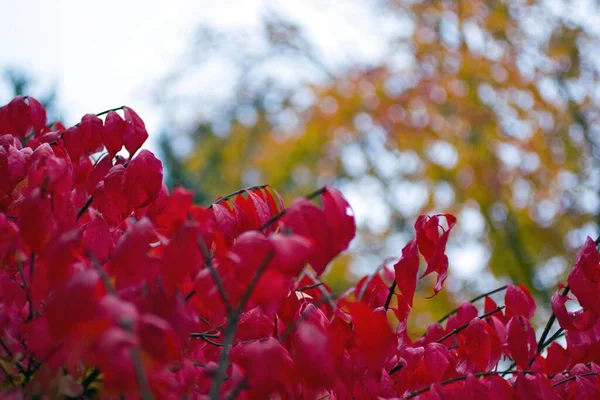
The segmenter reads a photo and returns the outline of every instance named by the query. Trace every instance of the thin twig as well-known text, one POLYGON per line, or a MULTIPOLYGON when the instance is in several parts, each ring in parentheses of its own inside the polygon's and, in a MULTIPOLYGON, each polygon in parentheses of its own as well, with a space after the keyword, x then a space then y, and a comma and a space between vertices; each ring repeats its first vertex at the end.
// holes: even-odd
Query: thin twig
POLYGON ((206 246, 202 238, 198 238, 198 243, 204 259, 204 263, 208 269, 214 282, 227 310, 227 314, 230 315, 233 313, 233 308, 224 287, 223 281, 221 279, 212 262, 212 256, 206 246))
POLYGON ((316 310, 327 301, 325 298, 322 298, 314 303, 310 303, 314 306, 306 310, 295 320, 290 324, 289 324, 278 338, 280 342, 284 342, 287 337, 292 334, 294 330, 312 314, 316 310))
MULTIPOLYGON (((271 226, 287 213, 287 209, 282 209, 279 213, 275 215, 258 228, 259 232, 271 226)), ((326 191, 327 187, 325 186, 305 196, 305 199, 310 200, 320 195, 326 191)))
MULTIPOLYGON (((442 342, 453 335, 458 333, 468 327, 471 321, 468 322, 454 329, 435 342, 440 343, 442 342)), ((481 321, 482 320, 491 315, 504 309, 506 307, 504 306, 499 306, 493 310, 478 317, 481 321)))
POLYGON ((388 375, 391 375, 398 371, 402 369, 404 365, 400 362, 395 366, 388 372, 388 375))
MULTIPOLYGON (((528 370, 514 370, 510 369, 505 371, 490 371, 472 374, 473 376, 478 378, 481 377, 497 375, 513 374, 522 373, 527 374, 534 373, 534 371, 528 370)), ((410 393, 403 398, 407 399, 416 397, 430 390, 433 385, 430 385, 420 390, 410 393)), ((439 385, 445 386, 444 385, 464 380, 465 380, 471 375, 463 375, 440 382, 439 385)))
MULTIPOLYGON (((474 303, 483 298, 501 291, 505 290, 508 286, 509 285, 505 285, 503 286, 486 293, 480 295, 470 300, 469 299, 469 303, 474 303)), ((457 313, 458 309, 459 308, 456 308, 441 318, 441 319, 437 322, 441 324, 451 316, 457 313)))
POLYGON ((8 372, 0 362, 0 369, 3 371, 7 378, 10 384, 14 387, 16 387, 16 385, 13 379, 12 374, 11 376, 8 372))
POLYGON ((218 199, 208 207, 210 208, 215 204, 219 204, 228 200, 231 199, 231 198, 249 191, 264 189, 269 186, 266 183, 265 185, 253 186, 241 189, 238 190, 218 199))
POLYGON ((316 278, 310 270, 306 269, 304 271, 305 275, 309 277, 317 287, 333 310, 337 310, 337 307, 331 295, 325 288, 323 285, 319 285, 320 281, 316 278))
POLYGON ((84 389, 84 393, 86 392, 89 387, 96 379, 100 375, 100 371, 98 369, 94 368, 86 378, 82 381, 82 385, 84 389))
MULTIPOLYGON (((29 304, 29 312, 26 321, 31 321, 33 318, 33 304, 31 298, 31 290, 25 275, 22 264, 23 263, 19 262, 17 264, 20 276, 21 276, 25 290, 27 300, 29 304)), ((33 257, 33 252, 32 255, 33 257)))
MULTIPOLYGON (((547 323, 541 336, 538 344, 537 351, 539 354, 543 350, 543 346, 555 320, 556 320, 556 317, 553 311, 547 323)), ((565 296, 569 293, 570 289, 571 288, 567 285, 562 291, 560 295, 560 296, 564 297, 565 296)), ((531 360, 530 365, 531 365, 535 359, 535 357, 531 360)))
POLYGON ((91 195, 86 202, 78 212, 76 218, 77 222, 79 220, 88 209, 89 208, 93 201, 93 195, 91 195))
POLYGON ((227 368, 230 349, 231 349, 239 318, 260 278, 274 256, 274 252, 272 249, 257 269, 256 273, 241 297, 238 305, 235 311, 230 314, 228 323, 224 333, 223 348, 220 355, 217 367, 215 378, 212 383, 210 391, 210 398, 217 400, 219 396, 221 385, 224 380, 225 374, 227 368))
POLYGON ((317 283, 305 286, 301 288, 295 289, 297 291, 304 291, 313 289, 323 285, 325 284, 323 282, 319 282, 317 283))
POLYGON ((186 295, 184 298, 186 302, 190 300, 195 294, 196 293, 195 289, 191 289, 186 295))
POLYGON ((396 288, 396 281, 394 280, 390 286, 389 289, 388 295, 385 302, 384 307, 385 311, 387 311, 389 309, 390 303, 396 288))
POLYGON ((569 377, 562 380, 556 382, 551 385, 554 387, 563 384, 569 381, 574 380, 579 377, 594 376, 599 374, 595 372, 589 372, 587 373, 580 374, 576 375, 573 375, 569 377))
POLYGON ((387 258, 383 260, 376 270, 370 275, 368 277, 362 286, 356 301, 360 302, 365 293, 367 288, 369 284, 376 275, 390 262, 397 259, 397 257, 387 257, 387 258))

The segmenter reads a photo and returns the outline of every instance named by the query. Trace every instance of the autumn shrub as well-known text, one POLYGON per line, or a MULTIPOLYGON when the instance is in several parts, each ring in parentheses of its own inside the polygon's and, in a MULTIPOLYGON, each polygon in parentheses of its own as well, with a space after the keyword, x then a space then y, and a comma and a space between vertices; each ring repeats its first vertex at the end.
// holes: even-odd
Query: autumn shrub
POLYGON ((422 399, 599 398, 600 306, 600 257, 594 240, 588 238, 565 285, 551 299, 552 316, 537 334, 531 323, 537 305, 525 286, 511 284, 464 303, 417 338, 408 336, 407 323, 419 279, 435 276, 433 296, 441 290, 449 270, 445 248, 456 219, 447 213, 417 218, 414 238, 406 244, 393 268, 382 266, 337 299, 319 279, 329 263, 349 246, 356 229, 352 209, 338 190, 327 186, 286 206, 271 186, 250 187, 220 198, 206 207, 192 204, 192 193, 181 187, 169 192, 163 182, 162 164, 150 151, 140 149, 148 135, 140 117, 127 106, 88 116, 69 129, 59 124, 47 125, 44 107, 32 97, 18 97, 0 109, 0 398, 287 399, 422 399), (503 295, 502 306, 491 297, 503 295))

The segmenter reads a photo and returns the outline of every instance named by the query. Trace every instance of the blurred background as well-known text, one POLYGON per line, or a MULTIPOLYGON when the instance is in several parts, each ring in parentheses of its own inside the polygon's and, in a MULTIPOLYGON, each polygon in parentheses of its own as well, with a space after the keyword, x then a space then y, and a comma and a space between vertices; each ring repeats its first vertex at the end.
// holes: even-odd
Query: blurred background
POLYGON ((73 125, 84 113, 92 113, 123 104, 133 107, 145 120, 152 139, 146 147, 157 153, 165 164, 169 186, 182 184, 195 191, 197 202, 207 205, 217 197, 247 186, 269 182, 288 201, 328 183, 341 189, 354 207, 360 233, 348 253, 334 261, 324 280, 339 294, 363 274, 373 272, 386 258, 390 267, 414 233, 412 225, 420 213, 451 212, 459 219, 449 245, 451 270, 445 291, 433 300, 424 300, 432 282, 423 281, 414 316, 415 329, 421 330, 461 301, 511 281, 524 283, 536 296, 547 300, 559 281, 565 278, 585 237, 599 235, 600 211, 600 85, 600 5, 596 0, 490 1, 331 0, 117 1, 30 1, 26 3, 0 0, 0 99, 4 105, 15 94, 28 93, 42 100, 50 109, 50 117, 73 125))

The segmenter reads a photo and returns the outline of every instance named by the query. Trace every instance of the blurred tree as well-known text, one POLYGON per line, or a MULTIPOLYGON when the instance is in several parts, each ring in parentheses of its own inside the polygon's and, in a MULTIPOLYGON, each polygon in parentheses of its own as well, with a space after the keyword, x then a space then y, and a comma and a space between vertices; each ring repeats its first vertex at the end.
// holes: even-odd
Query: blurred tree
MULTIPOLYGON (((319 46, 319 38, 309 40, 311 28, 272 12, 265 13, 259 37, 205 26, 189 66, 176 71, 160 88, 161 97, 175 109, 189 103, 196 112, 207 98, 194 101, 194 90, 184 95, 172 88, 209 65, 229 59, 236 70, 228 84, 231 95, 210 102, 197 128, 187 136, 189 153, 181 161, 166 159, 173 183, 186 178, 204 200, 243 186, 269 182, 288 199, 326 183, 337 183, 367 217, 360 220, 361 235, 355 247, 358 254, 369 250, 379 258, 398 251, 417 214, 432 211, 457 213, 460 223, 453 249, 488 266, 494 275, 522 282, 537 291, 553 290, 585 234, 596 235, 599 212, 599 115, 598 6, 586 1, 428 1, 384 0, 361 2, 366 11, 358 16, 383 29, 381 40, 385 42, 383 56, 366 60, 348 58, 335 64, 319 46)), ((465 293, 481 290, 486 281, 480 271, 465 280, 465 293)), ((171 138, 162 141, 165 154, 176 154, 178 140, 171 138)), ((352 25, 331 26, 330 35, 350 35, 352 25)))

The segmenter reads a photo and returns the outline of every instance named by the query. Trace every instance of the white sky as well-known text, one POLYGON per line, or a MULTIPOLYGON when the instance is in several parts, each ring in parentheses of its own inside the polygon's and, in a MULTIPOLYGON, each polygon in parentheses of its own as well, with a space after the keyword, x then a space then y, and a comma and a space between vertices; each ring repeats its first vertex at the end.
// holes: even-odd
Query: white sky
POLYGON ((171 2, 151 0, 133 0, 129 1, 105 0, 98 2, 70 0, 45 1, 41 0, 18 1, 0 0, 0 69, 9 66, 26 69, 43 87, 57 82, 60 106, 65 115, 65 124, 74 124, 86 113, 93 113, 121 105, 127 105, 136 110, 144 120, 151 135, 157 133, 160 123, 160 114, 150 98, 150 93, 160 78, 176 64, 199 22, 207 18, 220 23, 236 23, 235 18, 247 18, 257 14, 257 1, 235 2, 234 12, 224 13, 232 1, 221 1, 218 12, 205 1, 185 1, 171 2))

